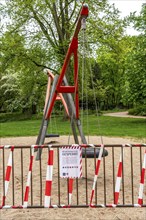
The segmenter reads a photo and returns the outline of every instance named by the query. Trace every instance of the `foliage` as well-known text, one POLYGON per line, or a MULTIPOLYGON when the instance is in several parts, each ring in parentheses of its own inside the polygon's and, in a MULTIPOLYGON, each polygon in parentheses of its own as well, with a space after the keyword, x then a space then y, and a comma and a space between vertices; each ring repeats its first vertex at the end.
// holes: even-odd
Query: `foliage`
MULTIPOLYGON (((43 75, 42 70, 49 67, 54 73, 59 73, 72 35, 75 27, 76 19, 83 1, 67 0, 63 1, 57 0, 43 0, 39 1, 35 0, 14 0, 12 1, 8 0, 1 4, 1 15, 5 18, 2 24, 0 36, 1 40, 1 59, 0 57, 1 86, 0 91, 1 93, 0 112, 17 111, 35 113, 43 110, 45 92, 47 81, 47 77, 43 75)), ((86 54, 89 58, 85 60, 85 71, 83 79, 85 85, 82 85, 82 78, 81 74, 79 75, 80 91, 80 104, 82 101, 85 108, 95 109, 95 97, 98 102, 101 109, 109 109, 123 106, 127 107, 144 103, 146 91, 145 70, 145 52, 144 48, 145 40, 144 34, 145 28, 145 7, 143 6, 140 16, 131 15, 130 18, 120 19, 119 12, 113 5, 109 5, 107 0, 93 0, 88 2, 90 12, 87 24, 87 28, 88 40, 89 46, 86 45, 86 54), (141 31, 141 35, 133 37, 125 36, 124 31, 128 24, 128 20, 132 22, 137 30, 141 31), (88 94, 88 105, 84 104, 88 94)), ((73 62, 70 63, 68 71, 68 79, 70 83, 73 81, 73 62)), ((83 49, 81 45, 83 40, 82 31, 79 36, 79 48, 80 56, 84 58, 83 49)), ((79 69, 81 73, 82 61, 80 61, 79 69)))
POLYGON ((141 105, 139 106, 138 106, 132 109, 129 109, 128 113, 132 115, 137 115, 146 116, 146 105, 142 105, 144 106, 141 105))
POLYGON ((146 57, 146 52, 145 47, 146 43, 145 32, 146 23, 145 21, 146 9, 145 5, 143 5, 142 10, 140 16, 137 17, 131 16, 134 21, 135 26, 137 30, 142 30, 141 34, 137 36, 131 37, 131 41, 133 42, 132 49, 132 50, 127 53, 127 58, 125 62, 125 68, 126 66, 125 73, 125 95, 123 92, 123 101, 125 101, 130 104, 131 104, 136 107, 140 105, 145 105, 146 103, 146 61, 145 63, 146 57))
MULTIPOLYGON (((88 130, 87 127, 87 121, 85 120, 83 124, 83 131, 84 131, 86 135, 106 136, 119 137, 126 137, 141 138, 141 139, 146 137, 145 130, 145 119, 126 118, 103 116, 98 117, 94 115, 90 115, 88 119, 87 120, 91 122, 88 125, 88 130)), ((30 120, 17 121, 17 120, 9 122, 1 123, 1 137, 23 136, 33 136, 38 134, 38 131, 40 127, 41 119, 37 120, 34 118, 30 120)), ((51 123, 49 127, 48 133, 55 133, 61 135, 67 135, 71 134, 70 120, 62 122, 62 117, 57 116, 51 119, 51 123)))

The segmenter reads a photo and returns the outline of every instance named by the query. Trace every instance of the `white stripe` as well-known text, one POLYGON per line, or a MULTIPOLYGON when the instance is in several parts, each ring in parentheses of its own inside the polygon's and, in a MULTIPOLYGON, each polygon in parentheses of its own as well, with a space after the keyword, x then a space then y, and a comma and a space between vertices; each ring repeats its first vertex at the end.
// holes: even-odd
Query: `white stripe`
POLYGON ((120 189, 121 177, 117 177, 116 181, 115 192, 119 192, 120 189))
POLYGON ((96 185, 97 177, 97 175, 94 176, 93 188, 92 189, 94 190, 96 185))
POLYGON ((125 146, 132 147, 132 144, 125 144, 125 146))
POLYGON ((52 205, 53 208, 58 208, 58 205, 52 205))
POLYGON ((48 149, 49 147, 51 151, 52 150, 54 149, 51 149, 52 145, 48 145, 48 149))
POLYGON ((71 147, 78 147, 80 145, 76 144, 72 144, 71 147))
POLYGON ((119 163, 122 162, 122 151, 120 155, 119 163))
POLYGON ((5 209, 9 209, 13 207, 9 205, 8 205, 6 205, 1 208, 5 209))
POLYGON ((144 155, 144 159, 142 168, 146 169, 146 152, 144 155))
POLYGON ((72 194, 70 192, 69 195, 69 205, 71 205, 72 194))
POLYGON ((89 146, 94 148, 96 147, 92 144, 89 144, 89 146))
POLYGON ((45 196, 44 203, 44 207, 45 207, 49 208, 50 204, 50 200, 51 202, 50 197, 51 196, 45 196))
POLYGON ((47 171, 46 176, 46 180, 51 181, 52 181, 53 171, 53 165, 47 165, 47 171))
POLYGON ((7 194, 9 183, 9 181, 5 181, 5 195, 4 196, 8 195, 7 194))
POLYGON ((140 183, 139 191, 139 195, 138 198, 142 199, 143 198, 143 194, 144 184, 142 184, 140 183))
POLYGON ((6 148, 6 149, 11 147, 11 145, 5 145, 4 148, 6 148))
POLYGON ((31 148, 31 156, 34 156, 34 146, 36 145, 32 145, 31 148))
POLYGON ((114 204, 110 204, 113 206, 111 207, 116 207, 118 205, 114 204))
POLYGON ((12 151, 10 151, 8 162, 7 166, 12 166, 12 151))
POLYGON ((100 150, 98 160, 101 160, 102 155, 103 151, 103 146, 104 148, 103 144, 100 148, 100 150))
POLYGON ((27 208, 27 206, 28 202, 26 201, 24 201, 23 208, 27 208))
POLYGON ((134 207, 140 207, 142 206, 138 204, 134 204, 134 207))
POLYGON ((31 175, 31 171, 28 172, 27 182, 26 186, 29 186, 30 184, 31 175))

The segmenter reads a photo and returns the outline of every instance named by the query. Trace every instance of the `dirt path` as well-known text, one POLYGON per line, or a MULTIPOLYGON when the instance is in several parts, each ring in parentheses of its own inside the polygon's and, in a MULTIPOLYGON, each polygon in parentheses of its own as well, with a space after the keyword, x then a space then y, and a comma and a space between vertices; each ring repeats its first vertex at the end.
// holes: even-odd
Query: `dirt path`
POLYGON ((111 116, 118 117, 122 117, 135 118, 141 118, 146 119, 146 116, 139 116, 129 115, 127 111, 123 112, 119 112, 109 113, 103 114, 106 116, 111 116))

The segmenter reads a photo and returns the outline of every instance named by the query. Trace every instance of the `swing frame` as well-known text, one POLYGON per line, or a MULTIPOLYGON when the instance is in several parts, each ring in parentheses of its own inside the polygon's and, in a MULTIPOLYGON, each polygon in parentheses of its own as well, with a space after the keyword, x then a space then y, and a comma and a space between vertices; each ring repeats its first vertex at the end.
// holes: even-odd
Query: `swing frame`
POLYGON ((83 18, 85 19, 88 17, 89 9, 88 11, 88 6, 85 4, 83 4, 80 13, 75 30, 70 44, 65 58, 64 61, 59 78, 51 101, 47 112, 45 116, 46 121, 47 120, 50 118, 56 99, 58 94, 61 93, 74 93, 75 95, 75 109, 76 113, 75 115, 76 119, 79 119, 79 103, 78 84, 78 35, 80 31, 81 27, 81 23, 83 18), (70 60, 72 55, 73 55, 74 59, 74 85, 72 86, 63 85, 63 79, 65 76, 70 60))

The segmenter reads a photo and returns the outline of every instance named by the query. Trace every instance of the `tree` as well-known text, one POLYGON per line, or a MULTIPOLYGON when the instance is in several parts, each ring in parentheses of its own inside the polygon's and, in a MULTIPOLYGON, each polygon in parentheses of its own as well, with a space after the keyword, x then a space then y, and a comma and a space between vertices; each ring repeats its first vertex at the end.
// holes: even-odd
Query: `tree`
POLYGON ((134 106, 145 105, 146 105, 146 61, 145 63, 146 57, 146 52, 145 48, 146 42, 145 33, 146 29, 146 9, 145 4, 143 4, 141 12, 139 16, 131 15, 130 19, 133 23, 135 28, 141 32, 138 36, 132 37, 131 36, 131 41, 133 41, 133 45, 132 49, 127 55, 127 57, 125 65, 126 68, 125 73, 125 86, 126 92, 124 96, 123 95, 124 100, 128 102, 134 106))
MULTIPOLYGON (((1 12, 11 18, 10 23, 7 27, 7 31, 2 29, 2 42, 3 40, 2 49, 2 66, 1 70, 3 75, 11 69, 18 74, 20 92, 25 103, 30 103, 29 108, 35 103, 38 104, 42 98, 43 92, 44 78, 41 73, 43 68, 47 67, 55 72, 60 72, 64 57, 73 32, 77 16, 82 3, 82 1, 68 0, 63 1, 59 0, 56 1, 52 0, 44 0, 40 1, 34 0, 12 0, 14 1, 7 0, 4 7, 1 12), (42 91, 40 95, 40 87, 42 91)), ((88 28, 89 40, 95 43, 96 47, 110 42, 111 47, 114 47, 114 39, 120 38, 123 32, 125 24, 119 19, 118 10, 116 10, 114 6, 109 6, 106 0, 100 1, 93 0, 91 3, 89 0, 90 15, 88 22, 88 28)), ((70 66, 69 70, 71 74, 67 74, 72 76, 72 66, 70 66)), ((93 46, 89 47, 93 52, 93 46)), ((68 80, 72 80, 70 76, 68 80)))

